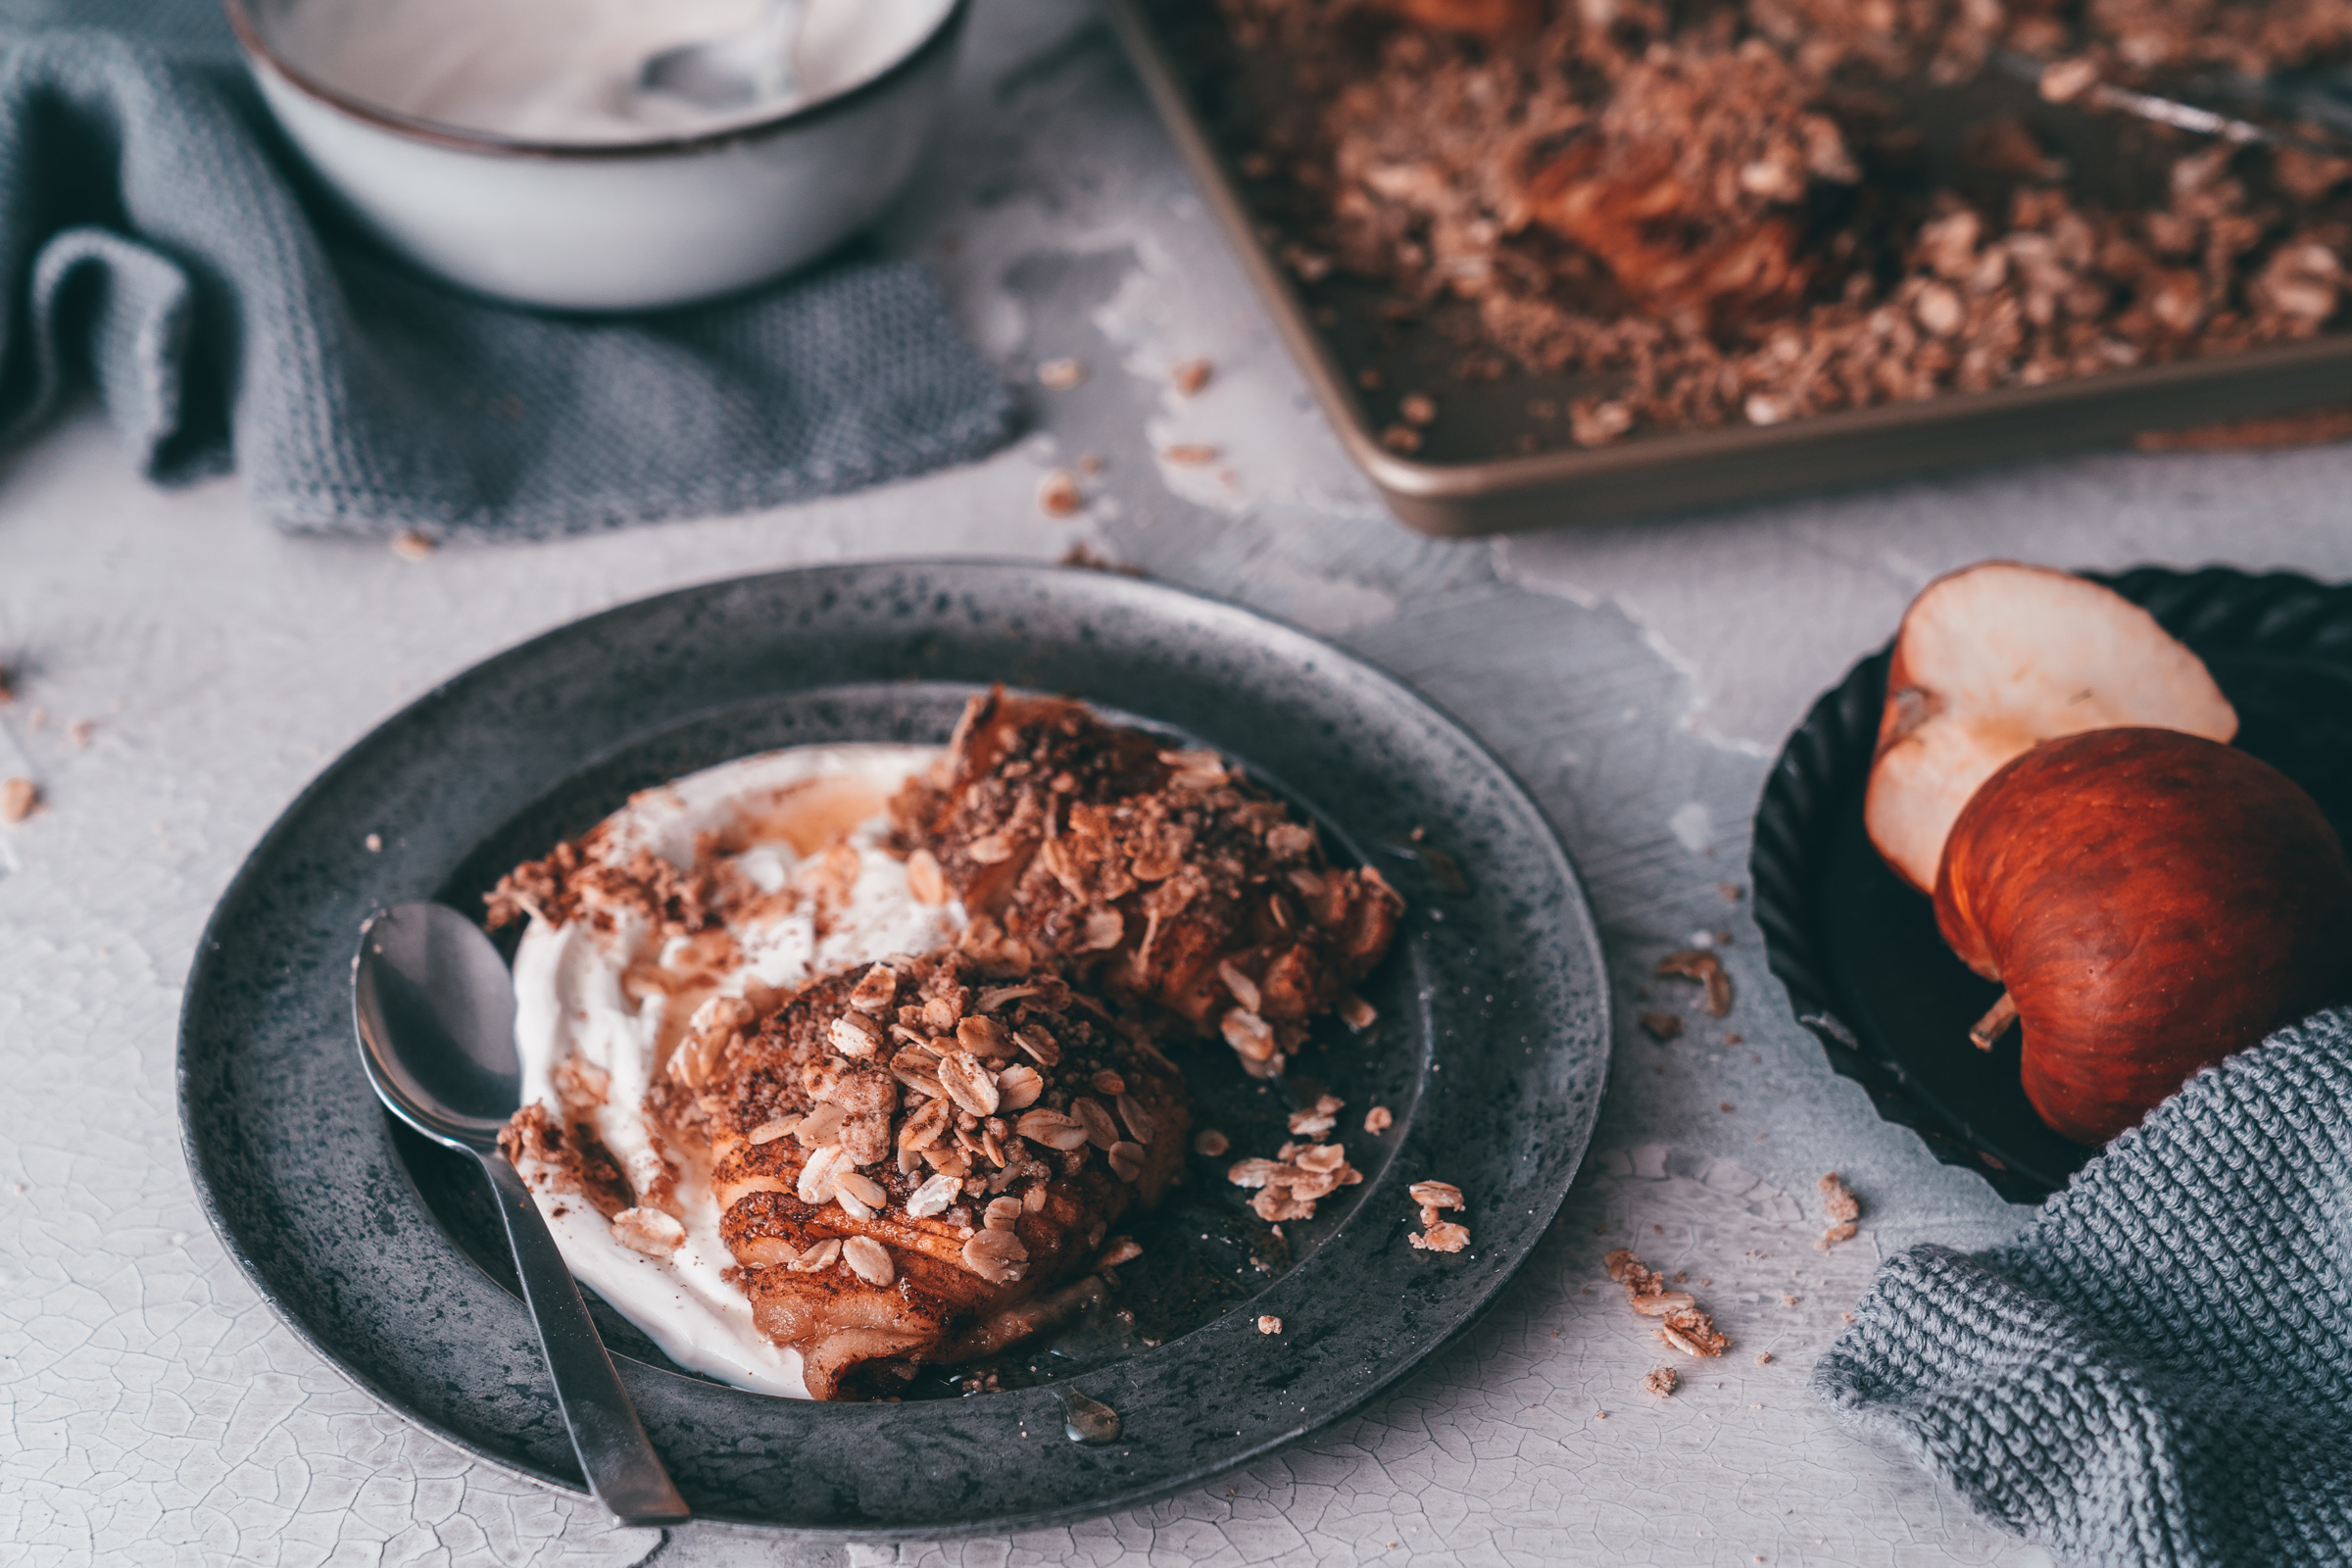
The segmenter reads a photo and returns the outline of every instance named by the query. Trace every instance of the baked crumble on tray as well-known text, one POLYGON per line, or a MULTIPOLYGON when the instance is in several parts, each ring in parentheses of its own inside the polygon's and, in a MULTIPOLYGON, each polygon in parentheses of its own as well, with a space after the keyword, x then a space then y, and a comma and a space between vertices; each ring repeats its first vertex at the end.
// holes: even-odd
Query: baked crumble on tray
POLYGON ((1648 431, 1742 424, 2068 378, 2307 338, 2341 322, 2345 260, 2352 252, 2352 161, 2297 145, 2240 146, 2037 99, 2034 85, 2004 74, 2003 54, 2051 69, 2045 96, 2079 98, 2093 80, 2197 98, 2199 76, 2352 62, 2352 0, 1216 0, 1223 26, 1183 24, 1209 115, 1238 170, 1267 247, 1288 267, 1355 370, 1373 417, 1404 451, 1446 432, 1440 365, 1459 383, 1523 374, 1571 377, 1566 393, 1530 402, 1535 446, 1600 446, 1648 431))

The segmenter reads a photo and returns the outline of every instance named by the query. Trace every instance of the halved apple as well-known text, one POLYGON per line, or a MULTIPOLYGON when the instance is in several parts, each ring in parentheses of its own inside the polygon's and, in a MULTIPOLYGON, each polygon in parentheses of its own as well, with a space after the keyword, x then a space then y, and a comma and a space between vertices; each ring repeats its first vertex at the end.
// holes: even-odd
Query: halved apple
POLYGON ((2164 728, 2226 743, 2237 732, 2237 716, 2197 656, 2166 632, 2148 612, 2106 587, 2056 569, 1992 561, 1941 577, 1923 590, 1905 612, 1889 663, 1886 702, 1864 805, 1865 829, 1884 859, 1916 890, 1933 895, 1946 838, 1970 799, 1993 773, 2041 740, 2123 725, 2164 728))
POLYGON ((2023 1032, 2022 1087, 2042 1119, 2064 1136, 2095 1147, 2132 1125, 2195 1072, 2329 1004, 2352 999, 2352 866, 2327 818, 2304 790, 2252 755, 2174 730, 2129 727, 2064 736, 2034 747, 1999 770, 1969 802, 1948 838, 1935 899, 1938 927, 1957 955, 1981 975, 2003 984, 2023 1032))

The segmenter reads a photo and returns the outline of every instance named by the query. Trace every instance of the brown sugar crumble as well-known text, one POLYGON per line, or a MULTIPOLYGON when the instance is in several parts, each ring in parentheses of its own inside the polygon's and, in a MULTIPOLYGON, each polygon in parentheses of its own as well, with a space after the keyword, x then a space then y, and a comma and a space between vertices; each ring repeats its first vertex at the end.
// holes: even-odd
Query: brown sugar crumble
POLYGON ((1679 1375, 1670 1367, 1653 1368, 1642 1380, 1642 1389, 1648 1394, 1661 1398, 1672 1396, 1679 1385, 1679 1375))
POLYGON ((2080 97, 2093 82, 2141 87, 2199 72, 2262 74, 2352 58, 2352 7, 2343 0, 1860 5, 1742 0, 1712 7, 1557 0, 1221 0, 1235 157, 1265 238, 1319 313, 1355 300, 1375 331, 1445 339, 1467 382, 1511 367, 1585 382, 1549 428, 1587 448, 1650 431, 1755 424, 2001 387, 2029 386, 2309 338, 2339 322, 2352 238, 2352 162, 2290 146, 2237 146, 2068 108, 2134 167, 2110 179, 2041 139, 2065 128, 2029 85, 2007 83, 1996 56, 2021 54, 2050 69, 2043 97, 2080 97))
POLYGON ((1268 1314, 1257 1317, 1256 1326, 1261 1335, 1279 1335, 1283 1330, 1283 1321, 1279 1316, 1268 1314))
POLYGON ((1732 1342, 1718 1330, 1710 1314, 1700 1308, 1690 1293, 1668 1289, 1668 1281, 1660 1274, 1647 1268, 1631 1250, 1619 1249, 1607 1252, 1604 1262, 1610 1278, 1624 1286, 1629 1303, 1641 1315, 1660 1319, 1656 1335, 1661 1343, 1694 1357, 1719 1357, 1732 1342))
POLYGON ((1816 1250, 1825 1250, 1855 1236, 1859 1227, 1855 1224, 1861 1211, 1858 1199, 1836 1171, 1824 1175, 1818 1184, 1825 1211, 1832 1222, 1815 1245, 1816 1250))

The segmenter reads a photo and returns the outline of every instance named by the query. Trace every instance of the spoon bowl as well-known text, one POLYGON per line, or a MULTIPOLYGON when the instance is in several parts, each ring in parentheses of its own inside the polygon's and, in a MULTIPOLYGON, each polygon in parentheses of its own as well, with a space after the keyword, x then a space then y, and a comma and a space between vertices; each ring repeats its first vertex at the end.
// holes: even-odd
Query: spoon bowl
POLYGON ((506 963, 483 930, 452 908, 434 904, 406 904, 384 912, 368 924, 355 965, 355 1012, 365 1069, 378 1095, 400 1119, 435 1142, 477 1154, 495 1150, 499 1132, 520 1104, 520 1065, 514 1039, 514 996, 506 963))

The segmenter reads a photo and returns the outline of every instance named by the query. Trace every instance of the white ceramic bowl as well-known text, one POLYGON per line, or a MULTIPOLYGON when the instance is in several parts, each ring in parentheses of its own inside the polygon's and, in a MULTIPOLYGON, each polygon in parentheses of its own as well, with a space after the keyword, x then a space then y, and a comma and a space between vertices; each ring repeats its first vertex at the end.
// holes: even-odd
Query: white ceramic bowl
POLYGON ((311 76, 271 49, 271 24, 289 0, 224 0, 227 16, 270 110, 303 155, 354 215, 390 248, 466 288, 533 306, 587 312, 635 311, 682 304, 750 287, 814 259, 875 220, 911 175, 943 110, 969 0, 956 0, 922 41, 883 73, 837 96, 722 132, 609 146, 533 143, 420 121, 361 101, 311 76))

